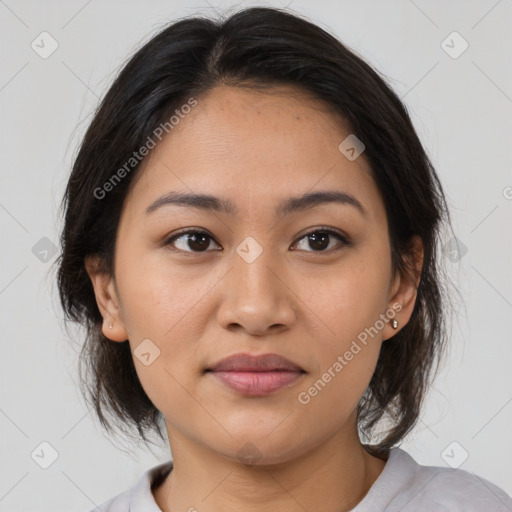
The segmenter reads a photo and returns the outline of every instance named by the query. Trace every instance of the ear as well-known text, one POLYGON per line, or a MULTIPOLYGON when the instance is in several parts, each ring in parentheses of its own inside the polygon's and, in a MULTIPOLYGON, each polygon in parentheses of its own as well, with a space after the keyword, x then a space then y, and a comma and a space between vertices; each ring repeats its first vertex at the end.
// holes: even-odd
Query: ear
POLYGON ((398 274, 394 280, 390 290, 390 297, 388 305, 388 311, 395 311, 394 319, 398 321, 398 326, 396 330, 392 326, 392 320, 388 321, 383 330, 383 340, 387 340, 393 336, 403 327, 408 323, 413 311, 417 296, 417 290, 422 272, 424 252, 423 244, 421 239, 417 234, 411 238, 410 250, 404 258, 406 261, 406 269, 405 274, 398 274))
POLYGON ((115 285, 114 277, 109 274, 103 267, 100 257, 96 255, 92 255, 85 258, 85 266, 93 286, 97 304, 103 318, 102 331, 105 337, 113 341, 121 342, 128 340, 128 333, 125 327, 117 291, 115 285))

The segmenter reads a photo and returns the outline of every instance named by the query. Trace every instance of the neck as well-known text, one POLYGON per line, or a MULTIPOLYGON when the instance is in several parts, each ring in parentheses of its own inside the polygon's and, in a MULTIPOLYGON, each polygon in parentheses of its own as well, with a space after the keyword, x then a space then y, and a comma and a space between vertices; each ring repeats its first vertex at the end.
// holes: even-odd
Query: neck
POLYGON ((247 464, 234 460, 196 443, 168 426, 168 430, 173 458, 173 470, 162 484, 154 491, 155 500, 163 512, 189 511, 213 512, 221 510, 227 512, 249 512, 313 510, 317 512, 341 512, 351 510, 362 500, 384 468, 385 461, 372 456, 366 452, 360 442, 356 431, 349 435, 341 431, 315 449, 283 462, 247 464))

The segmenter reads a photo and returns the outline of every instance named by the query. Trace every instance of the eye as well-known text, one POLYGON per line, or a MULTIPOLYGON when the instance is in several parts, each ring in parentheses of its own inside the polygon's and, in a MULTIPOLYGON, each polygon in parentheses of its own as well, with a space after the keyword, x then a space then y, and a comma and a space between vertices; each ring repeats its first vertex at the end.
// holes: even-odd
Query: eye
POLYGON ((299 244, 304 239, 303 247, 307 244, 315 250, 311 251, 305 251, 308 252, 333 252, 339 250, 344 246, 348 246, 352 244, 347 238, 340 233, 331 229, 321 227, 309 232, 302 237, 298 242, 299 244), (333 248, 329 248, 331 236, 335 238, 340 242, 341 247, 333 248))
MULTIPOLYGON (((301 240, 305 241, 300 249, 309 252, 333 252, 339 250, 344 246, 350 246, 351 242, 344 236, 340 233, 329 228, 325 228, 321 227, 307 233, 297 242, 300 246, 301 240), (334 248, 330 247, 330 238, 336 238, 340 243, 341 247, 334 248), (306 242, 313 251, 309 251, 303 248, 306 242)), ((165 247, 169 245, 174 246, 177 250, 190 253, 211 252, 207 250, 214 239, 206 231, 200 230, 190 230, 184 231, 172 236, 164 242, 165 247)))
POLYGON ((200 230, 189 230, 177 234, 168 239, 163 245, 174 245, 178 250, 186 252, 212 252, 210 251, 206 251, 210 245, 210 242, 214 240, 207 232, 200 230))

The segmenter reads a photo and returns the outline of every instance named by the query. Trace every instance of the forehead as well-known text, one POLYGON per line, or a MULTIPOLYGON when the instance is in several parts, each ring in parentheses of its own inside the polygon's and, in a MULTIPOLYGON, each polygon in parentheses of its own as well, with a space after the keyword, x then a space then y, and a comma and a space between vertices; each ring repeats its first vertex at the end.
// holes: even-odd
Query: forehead
POLYGON ((339 144, 350 134, 350 129, 342 117, 332 112, 328 105, 295 88, 279 87, 264 92, 245 88, 218 86, 197 100, 197 105, 181 117, 179 121, 146 158, 132 187, 130 201, 135 208, 143 210, 158 196, 170 191, 193 193, 206 193, 231 199, 241 214, 279 202, 286 198, 321 189, 341 190, 357 197, 372 216, 383 216, 383 206, 364 154, 350 162, 338 148, 339 144))

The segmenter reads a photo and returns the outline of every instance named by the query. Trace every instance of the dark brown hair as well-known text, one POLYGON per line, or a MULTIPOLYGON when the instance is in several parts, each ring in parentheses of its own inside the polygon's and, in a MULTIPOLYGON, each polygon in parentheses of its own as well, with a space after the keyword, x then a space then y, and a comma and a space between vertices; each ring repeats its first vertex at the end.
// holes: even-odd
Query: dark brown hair
POLYGON ((398 444, 417 422, 422 402, 440 361, 446 340, 447 282, 439 252, 443 225, 451 227, 450 216, 441 184, 413 126, 405 106, 379 73, 325 30, 289 11, 273 8, 256 7, 242 10, 218 21, 203 17, 184 18, 168 25, 135 53, 121 71, 100 104, 84 137, 72 169, 61 207, 65 210, 65 222, 61 237, 62 253, 58 260, 59 296, 67 318, 86 326, 87 332, 80 357, 82 391, 93 406, 103 426, 112 431, 114 426, 128 434, 135 428, 146 443, 148 433, 156 431, 163 440, 161 429, 162 416, 149 399, 138 380, 128 342, 113 342, 102 335, 102 319, 84 263, 86 255, 100 255, 104 272, 112 274, 116 234, 122 207, 139 165, 108 189, 108 198, 97 193, 171 114, 192 97, 198 99, 218 84, 263 89, 278 85, 294 86, 327 104, 333 113, 340 114, 347 122, 350 129, 365 145, 364 156, 370 165, 373 178, 382 196, 387 214, 393 271, 412 278, 411 269, 406 262, 412 235, 418 235, 423 241, 424 257, 415 306, 410 321, 390 339, 383 343, 376 370, 358 408, 358 423, 361 433, 369 438, 384 417, 392 421, 378 442, 367 446, 367 450, 376 454, 398 444))

